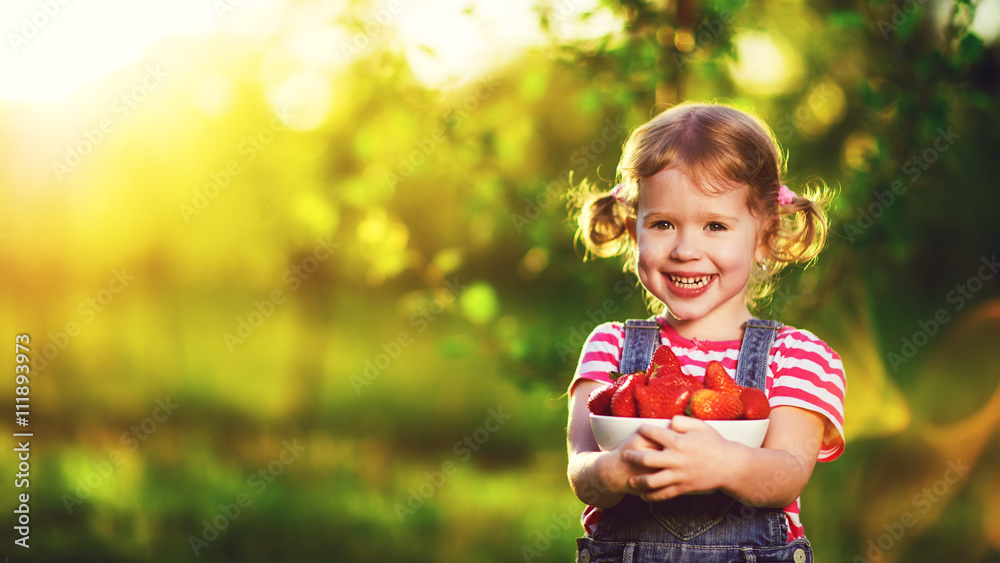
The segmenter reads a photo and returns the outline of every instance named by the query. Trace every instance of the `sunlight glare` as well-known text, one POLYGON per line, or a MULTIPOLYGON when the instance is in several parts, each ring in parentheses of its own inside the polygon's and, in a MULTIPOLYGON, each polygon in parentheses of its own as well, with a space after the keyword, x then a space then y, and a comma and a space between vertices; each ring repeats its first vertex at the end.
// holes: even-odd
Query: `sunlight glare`
POLYGON ((623 24, 608 6, 604 4, 599 0, 556 0, 554 5, 550 25, 555 36, 563 40, 572 41, 599 38, 623 30, 623 24))
POLYGON ((302 70, 289 75, 279 83, 267 88, 267 97, 272 107, 292 129, 305 131, 317 128, 325 121, 331 106, 332 90, 327 76, 312 70, 302 70))
POLYGON ((207 3, 197 0, 179 0, 167 3, 135 3, 128 0, 98 0, 64 5, 60 2, 45 4, 29 0, 20 0, 0 4, 0 21, 16 22, 5 36, 6 48, 0 50, 0 66, 3 70, 4 80, 0 82, 0 98, 24 101, 66 100, 87 83, 97 82, 106 74, 134 63, 142 57, 148 48, 162 38, 174 34, 205 33, 219 23, 207 3))
POLYGON ((787 92, 795 88, 802 79, 804 73, 801 58, 791 46, 783 40, 761 32, 748 32, 737 35, 733 41, 736 48, 736 60, 730 63, 730 71, 734 80, 749 92, 762 95, 774 95, 787 92))
POLYGON ((513 59, 529 46, 541 44, 543 38, 530 0, 519 0, 503 3, 475 0, 467 3, 468 9, 463 12, 452 5, 424 0, 406 4, 396 23, 405 54, 417 79, 428 85, 438 86, 468 82, 477 78, 473 73, 481 73, 513 59))
POLYGON ((972 30, 983 39, 986 44, 990 45, 995 43, 1000 36, 1000 0, 982 0, 977 6, 974 20, 972 26, 972 30))
MULTIPOLYGON (((975 4, 975 14, 969 29, 984 41, 985 45, 994 45, 1000 37, 1000 0, 981 0, 975 4)), ((956 6, 954 2, 937 2, 932 7, 932 15, 935 27, 943 32, 956 6)))

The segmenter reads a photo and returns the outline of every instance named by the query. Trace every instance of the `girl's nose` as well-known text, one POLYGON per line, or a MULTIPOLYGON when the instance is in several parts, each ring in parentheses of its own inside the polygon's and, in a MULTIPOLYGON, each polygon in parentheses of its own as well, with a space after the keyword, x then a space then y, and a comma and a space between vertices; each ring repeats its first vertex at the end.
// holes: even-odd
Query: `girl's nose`
POLYGON ((698 259, 702 257, 702 253, 696 242, 692 236, 678 233, 670 255, 671 259, 682 261, 689 261, 698 259))

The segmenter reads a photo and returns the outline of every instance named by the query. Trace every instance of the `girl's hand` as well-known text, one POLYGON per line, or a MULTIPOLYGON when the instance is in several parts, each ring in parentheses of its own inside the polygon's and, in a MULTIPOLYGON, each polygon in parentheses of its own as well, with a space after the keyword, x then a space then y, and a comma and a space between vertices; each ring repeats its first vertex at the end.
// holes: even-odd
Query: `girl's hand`
POLYGON ((633 467, 634 474, 629 479, 629 487, 644 500, 651 501, 665 500, 685 493, 713 490, 723 485, 726 469, 734 463, 742 445, 726 440, 716 431, 701 420, 684 416, 677 416, 672 419, 670 430, 648 424, 639 427, 638 436, 655 446, 626 448, 621 454, 622 461, 633 467))
POLYGON ((630 456, 637 452, 661 452, 661 445, 637 432, 625 439, 613 450, 605 452, 601 470, 605 482, 611 484, 611 492, 638 495, 645 491, 637 488, 633 484, 636 477, 656 471, 641 463, 636 463, 630 456))
POLYGON ((650 472, 650 468, 633 462, 626 456, 625 452, 655 452, 661 449, 660 445, 637 433, 626 438, 616 449, 602 452, 593 436, 587 400, 591 391, 605 385, 597 381, 581 380, 571 390, 567 439, 568 457, 567 476, 576 496, 584 503, 601 508, 609 508, 619 503, 625 494, 638 494, 642 492, 630 484, 633 477, 650 472))

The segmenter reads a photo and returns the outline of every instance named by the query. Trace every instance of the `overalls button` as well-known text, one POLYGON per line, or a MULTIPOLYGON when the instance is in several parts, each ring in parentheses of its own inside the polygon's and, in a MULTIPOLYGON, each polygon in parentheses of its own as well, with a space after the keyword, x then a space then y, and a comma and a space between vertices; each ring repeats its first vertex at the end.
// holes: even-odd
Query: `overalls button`
POLYGON ((579 563, 590 563, 591 559, 590 555, 589 550, 585 549, 583 550, 582 550, 580 554, 579 563))
POLYGON ((795 550, 793 554, 793 558, 795 563, 805 563, 807 559, 805 552, 803 549, 800 548, 795 550))

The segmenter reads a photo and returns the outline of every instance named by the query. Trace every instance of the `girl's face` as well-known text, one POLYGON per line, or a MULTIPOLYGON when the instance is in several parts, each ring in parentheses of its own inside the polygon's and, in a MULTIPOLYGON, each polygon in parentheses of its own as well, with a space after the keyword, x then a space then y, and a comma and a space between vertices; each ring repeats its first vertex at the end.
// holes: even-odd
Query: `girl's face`
POLYGON ((630 225, 630 234, 638 248, 637 269, 640 280, 644 287, 667 306, 671 324, 686 336, 717 340, 740 338, 740 325, 751 316, 745 304, 745 290, 760 253, 758 238, 760 224, 746 205, 746 186, 712 195, 704 191, 681 169, 673 167, 664 170, 647 180, 639 205, 635 223, 630 225))

